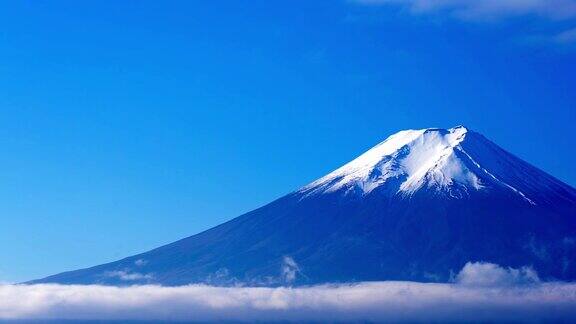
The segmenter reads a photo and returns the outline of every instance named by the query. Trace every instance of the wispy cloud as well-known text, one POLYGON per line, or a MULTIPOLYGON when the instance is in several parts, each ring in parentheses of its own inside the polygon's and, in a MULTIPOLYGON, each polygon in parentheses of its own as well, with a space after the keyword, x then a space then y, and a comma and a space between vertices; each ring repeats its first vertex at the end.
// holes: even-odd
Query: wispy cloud
POLYGON ((149 262, 143 259, 136 259, 138 260, 134 261, 134 264, 139 267, 144 266, 149 262))
POLYGON ((293 258, 289 256, 284 256, 283 261, 281 268, 281 272, 283 279, 286 283, 292 283, 300 272, 300 269, 298 265, 294 260, 293 258))
POLYGON ((368 5, 399 5, 409 7, 413 13, 422 14, 440 11, 448 13, 456 17, 468 20, 496 20, 506 18, 531 15, 549 19, 568 19, 576 17, 576 0, 458 0, 352 0, 357 3, 368 5))
POLYGON ((135 272, 131 272, 128 270, 119 270, 117 271, 113 271, 105 272, 104 275, 108 277, 117 278, 124 281, 137 281, 153 279, 154 276, 151 274, 146 274, 135 272))
POLYGON ((216 320, 253 321, 426 321, 535 321, 576 320, 576 283, 542 283, 517 279, 530 277, 529 272, 515 269, 506 269, 486 263, 470 263, 456 278, 457 282, 450 284, 403 282, 381 282, 317 286, 297 288, 282 287, 277 288, 221 287, 198 285, 178 287, 140 286, 125 287, 62 285, 0 285, 0 319, 6 319, 153 320, 184 320, 207 321, 216 320), (498 280, 489 280, 490 285, 476 285, 496 276, 498 280))
POLYGON ((555 35, 551 38, 551 40, 557 43, 563 44, 567 44, 576 43, 576 28, 566 30, 559 33, 555 35))
POLYGON ((462 285, 472 286, 495 287, 502 287, 516 285, 535 284, 540 282, 537 272, 530 267, 523 267, 519 269, 511 268, 504 268, 492 263, 478 262, 474 262, 472 263, 467 263, 455 278, 456 282, 462 285))
POLYGON ((556 45, 569 45, 576 44, 576 0, 348 0, 358 5, 375 6, 392 6, 405 9, 415 15, 438 15, 452 18, 462 21, 479 23, 492 22, 500 22, 517 18, 533 18, 537 21, 542 21, 548 26, 543 33, 520 36, 519 38, 533 41, 530 43, 556 45), (550 32, 556 28, 556 32, 550 32))
MULTIPOLYGON (((574 49, 576 45, 576 28, 571 28, 569 29, 563 30, 553 33, 541 33, 533 35, 529 35, 520 40, 527 45, 558 47, 574 49)), ((538 252, 538 250, 534 250, 533 252, 538 252)), ((532 248, 529 245, 528 248, 532 248)), ((540 252, 544 252, 542 249, 540 252)))

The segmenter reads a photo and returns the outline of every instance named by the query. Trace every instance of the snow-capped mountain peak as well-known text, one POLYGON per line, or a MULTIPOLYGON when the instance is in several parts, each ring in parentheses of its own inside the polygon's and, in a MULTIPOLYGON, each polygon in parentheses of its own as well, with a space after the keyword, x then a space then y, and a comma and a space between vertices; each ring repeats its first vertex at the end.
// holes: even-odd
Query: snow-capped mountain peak
POLYGON ((378 188, 384 192, 409 196, 423 188, 443 193, 455 198, 465 196, 471 192, 496 187, 503 188, 520 196, 530 203, 535 203, 523 191, 523 182, 531 183, 534 177, 533 170, 526 170, 524 163, 485 138, 463 126, 458 126, 449 129, 435 128, 401 131, 389 137, 352 161, 323 177, 302 188, 300 192, 309 195, 342 191, 347 194, 355 193, 368 194, 378 188), (484 166, 485 161, 490 167, 484 166))

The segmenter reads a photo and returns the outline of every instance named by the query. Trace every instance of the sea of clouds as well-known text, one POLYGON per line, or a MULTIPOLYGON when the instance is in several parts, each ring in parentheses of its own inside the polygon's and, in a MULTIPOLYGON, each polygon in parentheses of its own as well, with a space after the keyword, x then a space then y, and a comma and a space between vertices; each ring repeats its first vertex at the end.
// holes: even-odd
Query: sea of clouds
POLYGON ((469 263, 456 275, 453 283, 427 283, 390 281, 349 284, 334 284, 295 288, 287 287, 268 288, 258 287, 218 287, 203 285, 192 285, 177 287, 165 287, 149 285, 124 287, 43 284, 35 285, 0 285, 0 319, 9 320, 35 319, 106 320, 216 321, 401 321, 421 322, 440 321, 576 321, 576 283, 540 282, 536 273, 530 268, 514 269, 501 267, 488 263, 469 263))

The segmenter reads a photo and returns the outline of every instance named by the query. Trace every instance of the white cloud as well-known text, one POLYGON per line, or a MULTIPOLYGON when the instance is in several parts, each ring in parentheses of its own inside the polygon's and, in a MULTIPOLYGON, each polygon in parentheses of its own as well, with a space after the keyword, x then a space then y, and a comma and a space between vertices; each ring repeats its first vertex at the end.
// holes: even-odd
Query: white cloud
POLYGON ((0 285, 0 319, 152 320, 183 320, 210 321, 214 320, 253 321, 412 321, 420 322, 467 321, 539 321, 576 320, 576 283, 539 283, 535 281, 529 285, 517 278, 531 278, 527 271, 504 269, 492 264, 482 263, 469 263, 457 277, 459 282, 451 284, 405 282, 380 282, 316 286, 296 288, 282 287, 276 288, 222 287, 195 285, 178 287, 142 286, 125 287, 64 285, 0 285), (478 280, 485 284, 485 278, 495 276, 498 280, 490 279, 488 285, 478 285, 478 280))
POLYGON ((292 283, 296 278, 300 271, 298 264, 295 262, 293 258, 289 256, 284 256, 283 261, 281 268, 281 272, 283 280, 287 283, 292 283))
POLYGON ((116 271, 109 271, 104 273, 105 276, 110 277, 115 277, 121 279, 119 280, 128 281, 146 280, 153 279, 153 275, 151 274, 146 274, 135 272, 131 272, 127 270, 120 270, 116 271))
MULTIPOLYGON (((564 47, 576 44, 576 4, 576 0, 347 0, 353 3, 368 6, 392 6, 405 9, 413 15, 431 15, 454 18, 462 21, 473 22, 498 22, 516 18, 538 18, 531 20, 542 23, 541 33, 533 28, 528 28, 525 35, 516 35, 516 39, 522 43, 534 45, 551 45, 564 47)), ((546 250, 533 250, 540 257, 545 257, 546 250)))
POLYGON ((455 280, 458 284, 470 286, 483 286, 487 287, 516 285, 535 284, 540 282, 538 275, 531 267, 523 267, 519 269, 509 268, 503 268, 493 263, 477 262, 471 263, 467 263, 456 277, 455 280))
POLYGON ((139 267, 142 266, 146 265, 149 262, 146 260, 142 259, 138 259, 134 261, 134 264, 139 267))
POLYGON ((438 11, 447 12, 456 17, 467 20, 495 20, 512 17, 525 16, 529 15, 538 16, 549 19, 568 19, 576 17, 576 0, 353 0, 354 2, 369 5, 401 5, 409 7, 412 12, 421 14, 438 11))

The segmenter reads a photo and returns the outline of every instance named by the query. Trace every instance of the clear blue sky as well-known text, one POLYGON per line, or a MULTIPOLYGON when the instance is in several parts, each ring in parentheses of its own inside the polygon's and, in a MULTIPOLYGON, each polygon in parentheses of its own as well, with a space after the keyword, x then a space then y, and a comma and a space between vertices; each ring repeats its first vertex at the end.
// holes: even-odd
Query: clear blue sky
POLYGON ((573 16, 557 17, 533 11, 489 15, 473 7, 417 9, 418 1, 397 1, 387 5, 372 1, 111 1, 13 1, 0 4, 0 256, 0 281, 19 281, 110 261, 194 234, 266 203, 334 169, 398 130, 409 128, 467 126, 483 134, 510 151, 568 183, 576 186, 574 135, 576 119, 576 37, 572 37, 573 16))

